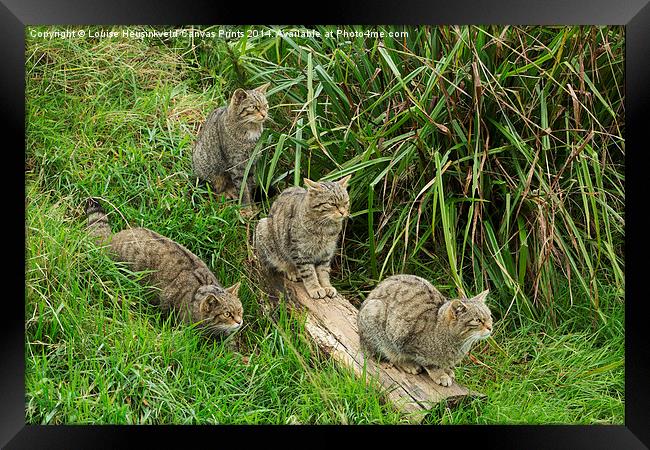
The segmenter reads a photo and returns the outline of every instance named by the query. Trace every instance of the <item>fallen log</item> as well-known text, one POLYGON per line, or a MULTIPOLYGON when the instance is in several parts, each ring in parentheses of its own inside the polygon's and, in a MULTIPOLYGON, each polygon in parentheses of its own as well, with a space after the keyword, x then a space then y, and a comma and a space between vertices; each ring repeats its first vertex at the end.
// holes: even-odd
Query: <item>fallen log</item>
POLYGON ((305 330, 321 351, 343 365, 353 370, 355 374, 371 383, 376 382, 383 388, 388 401, 411 420, 421 422, 432 407, 443 400, 453 403, 466 396, 485 396, 477 392, 471 391, 455 382, 450 387, 444 387, 437 384, 424 372, 416 375, 406 373, 384 361, 379 362, 372 358, 366 358, 360 347, 357 325, 357 310, 350 302, 338 294, 334 298, 316 299, 310 298, 301 282, 292 282, 279 275, 264 275, 265 283, 273 306, 277 306, 277 300, 283 294, 287 304, 294 309, 306 312, 305 330))

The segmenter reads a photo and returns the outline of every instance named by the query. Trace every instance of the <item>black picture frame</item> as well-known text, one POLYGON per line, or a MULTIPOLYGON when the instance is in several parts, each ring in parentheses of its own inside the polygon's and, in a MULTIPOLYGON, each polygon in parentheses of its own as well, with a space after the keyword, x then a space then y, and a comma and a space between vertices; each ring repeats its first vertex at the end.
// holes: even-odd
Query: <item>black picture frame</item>
MULTIPOLYGON (((380 437, 385 434, 412 442, 421 439, 430 445, 439 440, 478 439, 484 447, 513 448, 622 449, 645 448, 650 444, 650 400, 648 393, 650 350, 648 335, 648 314, 644 314, 643 277, 645 256, 643 240, 645 125, 650 103, 650 70, 646 64, 650 56, 650 7, 647 0, 608 1, 604 0, 553 1, 515 0, 457 0, 453 2, 403 0, 399 2, 378 1, 374 2, 279 5, 277 3, 242 5, 235 9, 232 3, 124 0, 102 3, 79 0, 49 1, 2 0, 0 4, 2 69, 3 137, 16 137, 16 145, 10 145, 4 139, 5 153, 17 167, 5 172, 5 208, 9 202, 16 224, 25 218, 24 204, 16 193, 16 185, 24 187, 25 123, 25 26, 41 24, 282 24, 316 23, 323 24, 427 24, 626 25, 625 140, 629 148, 626 154, 626 299, 625 424, 620 426, 500 426, 302 427, 272 426, 260 427, 228 426, 228 440, 234 439, 242 443, 254 433, 256 438, 289 438, 284 434, 319 433, 331 440, 358 433, 380 437), (11 181, 6 172, 21 179, 11 181), (402 433, 414 434, 412 441, 402 433)), ((25 391, 24 304, 13 296, 4 294, 0 376, 0 444, 7 448, 120 448, 133 446, 137 440, 157 447, 177 441, 193 444, 198 439, 222 439, 224 427, 192 426, 47 426, 25 425, 25 391)), ((24 302, 24 266, 10 262, 4 273, 12 285, 19 286, 22 280, 24 302)), ((25 251, 16 245, 17 259, 24 262, 25 251)), ((298 437, 293 445, 312 445, 298 437)))

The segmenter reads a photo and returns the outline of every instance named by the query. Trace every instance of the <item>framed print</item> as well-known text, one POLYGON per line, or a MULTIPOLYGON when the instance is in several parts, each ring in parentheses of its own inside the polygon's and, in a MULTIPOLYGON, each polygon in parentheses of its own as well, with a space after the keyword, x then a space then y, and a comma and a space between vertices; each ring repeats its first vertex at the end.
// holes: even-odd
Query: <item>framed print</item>
POLYGON ((342 433, 410 433, 428 441, 472 438, 504 448, 644 448, 647 444, 647 351, 642 297, 643 125, 647 104, 648 6, 642 1, 616 4, 505 2, 496 3, 323 5, 320 16, 300 16, 296 7, 269 5, 249 13, 219 5, 134 2, 124 6, 34 2, 3 4, 5 125, 25 151, 6 150, 19 166, 24 200, 15 206, 24 222, 23 267, 6 277, 24 287, 24 302, 11 301, 5 328, 2 443, 11 448, 127 445, 134 436, 152 442, 245 433, 342 433))

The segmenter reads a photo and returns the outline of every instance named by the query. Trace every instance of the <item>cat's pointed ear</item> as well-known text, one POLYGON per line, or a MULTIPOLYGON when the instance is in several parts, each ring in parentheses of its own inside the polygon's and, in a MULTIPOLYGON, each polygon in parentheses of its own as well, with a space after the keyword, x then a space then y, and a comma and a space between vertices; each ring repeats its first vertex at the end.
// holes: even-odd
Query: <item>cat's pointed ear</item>
POLYGON ((487 296, 489 293, 489 289, 487 289, 485 290, 473 298, 472 300, 479 301, 485 303, 486 301, 487 296))
POLYGON ((348 183, 352 175, 353 174, 349 174, 349 175, 345 177, 338 181, 338 184, 342 186, 343 188, 347 188, 348 183))
POLYGON ((319 183, 306 178, 303 179, 305 185, 309 188, 319 190, 321 189, 321 187, 319 183))
POLYGON ((245 90, 241 89, 242 88, 237 88, 233 93, 231 102, 233 105, 237 105, 241 103, 248 95, 245 90))
POLYGON ((266 94, 267 89, 270 85, 270 82, 268 82, 254 89, 256 91, 263 94, 266 94))
POLYGON ((241 283, 242 282, 238 282, 225 290, 227 291, 227 292, 235 296, 239 295, 238 294, 241 283))
POLYGON ((466 311, 466 306, 461 300, 457 299, 453 300, 452 300, 449 306, 449 314, 454 318, 455 318, 460 314, 466 311))
POLYGON ((218 300, 214 295, 210 294, 209 293, 201 302, 200 306, 200 310, 202 313, 206 313, 210 311, 218 304, 218 300))

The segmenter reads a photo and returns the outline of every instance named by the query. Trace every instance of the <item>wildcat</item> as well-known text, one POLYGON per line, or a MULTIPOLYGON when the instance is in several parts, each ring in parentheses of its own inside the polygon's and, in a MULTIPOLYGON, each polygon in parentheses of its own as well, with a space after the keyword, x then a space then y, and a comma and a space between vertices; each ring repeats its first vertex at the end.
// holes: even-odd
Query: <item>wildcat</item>
POLYGON ((473 298, 447 299, 429 282, 417 276, 401 274, 389 277, 376 286, 361 305, 357 319, 361 345, 364 351, 386 359, 402 370, 412 374, 420 373, 423 367, 438 385, 450 386, 455 378, 453 368, 468 352, 472 343, 490 336, 492 328, 492 319, 490 310, 486 304, 487 290, 473 298))
MULTIPOLYGON (((224 193, 226 198, 235 199, 239 198, 245 170, 254 148, 263 130, 263 124, 268 114, 268 103, 265 95, 268 83, 252 90, 236 89, 231 98, 229 105, 218 108, 211 113, 204 124, 192 151, 192 168, 197 177, 210 183, 216 193, 224 193)), ((241 203, 247 205, 252 202, 252 193, 255 187, 255 177, 251 170, 248 174, 241 203)))
POLYGON ((272 204, 268 217, 260 220, 255 230, 254 243, 255 250, 262 267, 271 272, 282 272, 289 281, 302 281, 310 297, 317 298, 334 297, 337 291, 330 283, 330 263, 334 254, 344 219, 349 216, 349 197, 346 188, 351 175, 336 182, 315 182, 305 178, 306 189, 299 187, 291 187, 283 191, 272 204))
POLYGON ((243 308, 238 296, 240 282, 228 288, 224 289, 204 262, 186 248, 168 238, 146 228, 131 228, 112 234, 105 211, 96 199, 89 198, 86 205, 87 225, 88 232, 100 244, 109 246, 110 254, 115 260, 130 263, 130 268, 134 271, 152 270, 143 281, 148 285, 158 289, 155 301, 164 311, 177 310, 182 320, 188 323, 198 323, 201 328, 213 335, 227 335, 237 330, 243 323, 243 308))

